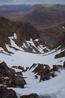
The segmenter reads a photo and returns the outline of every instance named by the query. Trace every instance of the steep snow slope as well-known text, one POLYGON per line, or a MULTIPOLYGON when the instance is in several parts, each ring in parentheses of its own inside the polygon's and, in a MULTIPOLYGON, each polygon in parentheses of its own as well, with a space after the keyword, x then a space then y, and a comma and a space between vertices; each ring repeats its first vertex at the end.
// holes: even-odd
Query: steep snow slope
MULTIPOLYGON (((34 63, 36 63, 47 64, 51 66, 51 65, 56 64, 61 64, 62 65, 65 59, 65 57, 57 59, 53 58, 56 56, 54 55, 58 53, 62 50, 57 51, 53 53, 44 55, 42 54, 35 54, 24 52, 20 51, 22 50, 18 51, 13 50, 14 52, 14 54, 8 55, 1 53, 0 54, 0 60, 4 60, 7 64, 13 66, 13 65, 17 65, 26 66, 24 67, 29 66, 30 66, 34 63)), ((9 49, 10 51, 10 48, 9 49)))
POLYGON ((23 89, 19 88, 13 88, 17 93, 19 95, 24 95, 32 93, 36 93, 43 96, 47 96, 47 95, 51 97, 49 98, 65 98, 65 92, 64 94, 65 90, 65 77, 64 73, 65 75, 65 70, 62 71, 62 72, 58 74, 58 76, 54 78, 47 81, 42 82, 44 81, 42 81, 40 84, 39 81, 36 80, 35 82, 35 80, 32 73, 28 72, 27 71, 25 76, 28 76, 27 81, 28 84, 26 88, 23 89))
MULTIPOLYGON (((64 50, 58 49, 60 50, 56 49, 58 48, 54 49, 53 50, 43 54, 36 54, 25 52, 24 52, 23 48, 20 47, 16 45, 14 41, 13 42, 13 37, 9 37, 11 44, 11 45, 6 44, 6 46, 9 52, 10 51, 12 54, 5 52, 4 49, 0 48, 0 60, 1 60, 5 61, 8 65, 12 66, 17 65, 15 66, 20 65, 26 67, 26 66, 30 66, 34 63, 49 64, 47 65, 53 66, 51 65, 55 64, 58 65, 56 64, 61 64, 62 65, 65 59, 65 57, 57 59, 55 59, 55 55, 61 52, 62 51, 64 50)), ((31 41, 33 40, 30 41, 26 43, 32 43, 33 45, 35 44, 31 41)), ((15 37, 16 39, 16 36, 15 37)))
MULTIPOLYGON (((9 67, 17 65, 15 66, 19 66, 18 65, 25 67, 23 68, 29 67, 34 63, 48 64, 51 68, 53 66, 51 65, 57 64, 55 65, 59 64, 62 65, 65 60, 65 57, 57 59, 55 59, 55 55, 61 52, 62 51, 64 51, 60 49, 58 50, 59 49, 54 49, 54 50, 47 52, 49 53, 39 54, 34 54, 26 52, 24 52, 23 48, 17 46, 13 40, 13 39, 11 36, 10 39, 11 45, 9 45, 7 44, 6 46, 8 50, 8 51, 12 52, 12 54, 5 52, 4 49, 0 48, 0 62, 5 61, 9 67)), ((20 95, 24 95, 32 93, 36 93, 42 96, 44 95, 45 96, 47 95, 51 97, 49 98, 65 98, 65 70, 61 70, 61 72, 56 74, 58 74, 58 76, 47 81, 41 82, 39 82, 39 76, 37 80, 36 78, 35 80, 34 73, 32 73, 32 70, 27 70, 29 71, 23 72, 23 76, 27 78, 25 78, 27 84, 26 85, 24 89, 18 88, 11 88, 14 89, 20 97, 20 95)), ((29 42, 26 43, 32 43, 34 45, 32 41, 32 40, 29 42)), ((16 36, 15 37, 16 39, 16 36)))

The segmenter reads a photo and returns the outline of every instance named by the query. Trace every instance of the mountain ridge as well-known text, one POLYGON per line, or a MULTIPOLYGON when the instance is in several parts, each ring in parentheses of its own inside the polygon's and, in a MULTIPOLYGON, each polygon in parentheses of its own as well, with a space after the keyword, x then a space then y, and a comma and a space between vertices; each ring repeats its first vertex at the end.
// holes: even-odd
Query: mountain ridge
POLYGON ((48 52, 48 51, 53 49, 56 48, 61 45, 61 47, 65 47, 64 45, 62 45, 65 41, 65 26, 64 22, 63 24, 60 24, 56 26, 46 29, 42 32, 39 31, 39 30, 29 23, 25 22, 26 23, 22 22, 14 22, 10 20, 3 17, 1 17, 0 20, 0 47, 4 48, 7 52, 6 45, 4 44, 10 44, 8 45, 12 44, 9 42, 12 41, 8 38, 14 36, 15 33, 17 37, 15 40, 14 38, 12 39, 15 43, 16 44, 20 47, 24 49, 23 50, 30 52, 33 52, 34 50, 34 53, 41 53, 48 52), (4 37, 4 41, 3 39, 4 37))

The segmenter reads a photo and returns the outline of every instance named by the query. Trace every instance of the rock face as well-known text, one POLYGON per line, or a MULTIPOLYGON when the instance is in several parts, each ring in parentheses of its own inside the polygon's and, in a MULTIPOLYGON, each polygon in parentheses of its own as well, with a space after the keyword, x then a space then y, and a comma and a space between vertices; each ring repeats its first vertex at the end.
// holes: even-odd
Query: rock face
POLYGON ((65 68, 65 63, 64 61, 63 67, 65 68))
POLYGON ((55 55, 56 60, 58 58, 65 57, 65 49, 62 53, 61 51, 60 53, 55 55))
MULTIPOLYGON (((4 50, 5 48, 5 51, 9 52, 6 47, 6 44, 10 44, 8 45, 11 46, 10 39, 8 38, 14 35, 15 32, 17 36, 17 38, 15 39, 13 39, 16 44, 21 47, 24 51, 29 52, 37 53, 41 53, 40 50, 42 50, 42 53, 47 52, 48 52, 48 49, 52 50, 52 49, 56 48, 60 45, 65 42, 65 29, 63 29, 63 26, 65 26, 64 23, 56 25, 57 26, 53 26, 49 28, 44 29, 43 31, 39 31, 37 27, 36 29, 33 24, 32 26, 31 23, 25 22, 14 22, 2 17, 0 17, 0 48, 1 46, 4 50), (43 48, 46 47, 45 49, 43 48)), ((65 47, 65 43, 64 46, 62 47, 65 47)))
POLYGON ((0 18, 0 47, 5 48, 3 49, 7 50, 5 44, 6 42, 6 44, 10 44, 10 41, 8 37, 13 36, 14 33, 18 34, 17 35, 17 39, 14 41, 16 42, 18 46, 22 46, 22 42, 26 41, 24 40, 29 40, 30 38, 34 39, 39 38, 38 32, 37 29, 36 29, 29 23, 15 22, 13 22, 5 18, 1 17, 0 18), (4 28, 4 29, 3 30, 3 28, 4 28), (4 40, 3 41, 3 39, 4 39, 4 40))
POLYGON ((24 95, 19 98, 40 98, 37 94, 33 93, 29 95, 24 95))
POLYGON ((9 88, 9 86, 12 87, 19 87, 24 88, 24 86, 26 83, 23 77, 23 76, 22 72, 18 73, 16 72, 12 69, 7 66, 5 62, 1 62, 3 63, 0 63, 0 84, 3 84, 8 86, 9 88))
POLYGON ((49 65, 43 64, 34 64, 30 67, 30 71, 32 67, 33 68, 35 69, 31 72, 34 72, 36 80, 37 79, 39 75, 40 77, 40 81, 44 80, 42 81, 48 80, 56 76, 57 74, 55 73, 60 71, 61 68, 61 71, 64 67, 64 64, 63 66, 61 65, 53 65, 52 69, 51 67, 50 69, 49 65))
POLYGON ((14 91, 11 89, 7 89, 6 87, 2 86, 0 86, 0 98, 17 98, 17 96, 15 92, 16 91, 14 91))
POLYGON ((58 5, 60 6, 56 5, 51 7, 47 6, 49 7, 42 5, 38 5, 34 7, 33 7, 31 12, 30 12, 24 16, 24 21, 28 21, 29 22, 37 28, 37 30, 41 31, 39 32, 40 38, 43 43, 43 40, 50 49, 57 47, 62 43, 64 43, 65 39, 64 41, 65 35, 64 31, 65 33, 65 22, 64 24, 65 16, 64 18, 65 12, 65 6, 58 5))
POLYGON ((34 73, 40 76, 40 81, 43 80, 43 81, 46 80, 50 79, 50 67, 48 65, 38 64, 38 65, 33 71, 34 73))
POLYGON ((26 67, 24 70, 24 67, 20 66, 12 66, 12 68, 21 70, 22 72, 26 72, 29 68, 30 67, 26 67))

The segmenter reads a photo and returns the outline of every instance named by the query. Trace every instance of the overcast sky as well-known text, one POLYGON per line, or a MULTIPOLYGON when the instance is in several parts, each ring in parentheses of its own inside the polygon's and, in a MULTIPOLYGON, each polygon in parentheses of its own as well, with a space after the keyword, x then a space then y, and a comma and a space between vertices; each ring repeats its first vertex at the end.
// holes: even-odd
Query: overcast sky
POLYGON ((58 3, 58 4, 60 3, 64 4, 65 2, 65 0, 0 0, 0 4, 3 3, 20 3, 25 4, 30 3, 28 4, 32 3, 30 4, 39 3, 44 3, 42 4, 46 3, 50 4, 50 3, 54 4, 52 3, 58 3))

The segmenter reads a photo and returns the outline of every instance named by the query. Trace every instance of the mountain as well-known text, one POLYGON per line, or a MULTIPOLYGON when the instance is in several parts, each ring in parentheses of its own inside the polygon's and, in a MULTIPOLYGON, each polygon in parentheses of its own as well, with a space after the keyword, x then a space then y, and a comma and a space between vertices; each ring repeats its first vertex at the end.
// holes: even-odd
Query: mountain
MULTIPOLYGON (((29 96, 33 96, 32 95, 34 96, 33 98, 35 98, 35 96, 36 95, 38 95, 37 98, 39 97, 40 98, 42 97, 43 98, 45 97, 46 98, 48 97, 53 98, 56 96, 58 97, 55 98, 59 98, 58 96, 60 96, 60 98, 64 98, 65 96, 65 92, 64 94, 65 88, 65 64, 64 60, 65 62, 65 57, 62 58, 62 57, 58 59, 55 59, 55 55, 61 52, 62 51, 64 51, 64 48, 63 50, 59 49, 58 50, 53 49, 53 50, 47 53, 43 54, 35 54, 27 52, 24 52, 22 49, 12 42, 13 47, 15 47, 19 50, 15 50, 17 49, 11 47, 8 45, 7 44, 7 49, 12 52, 13 52, 13 54, 9 53, 9 55, 7 52, 3 51, 4 53, 4 55, 1 51, 0 56, 0 92, 1 90, 0 95, 1 97, 5 95, 6 97, 8 94, 9 93, 5 94, 7 93, 4 94, 5 89, 2 87, 5 87, 6 84, 6 88, 11 89, 12 89, 16 92, 17 98, 20 98, 24 96, 28 96, 30 98, 29 96), (2 96, 1 94, 2 91, 2 96), (31 95, 29 95, 30 93, 31 95), (4 63, 5 62, 7 63, 4 63)), ((12 92, 10 92, 10 97, 12 94, 12 92)), ((10 37, 11 40, 14 37, 10 37)))
MULTIPOLYGON (((4 47, 2 48, 6 49, 6 45, 4 44, 10 44, 10 39, 8 38, 14 35, 14 33, 15 33, 17 37, 17 39, 12 39, 14 40, 16 40, 14 41, 18 44, 16 45, 22 46, 25 41, 28 40, 29 41, 32 37, 32 40, 34 40, 38 38, 39 38, 38 32, 31 24, 27 23, 22 23, 18 22, 18 23, 10 21, 9 20, 2 17, 0 19, 0 47, 4 47), (4 37, 4 41, 3 39, 4 37), (4 28, 4 29, 3 30, 3 28, 4 28)), ((23 47, 24 49, 25 51, 25 47, 23 47)))
POLYGON ((32 9, 28 14, 24 15, 24 19, 23 17, 24 21, 27 21, 34 25, 35 27, 41 31, 42 29, 42 31, 46 28, 48 28, 52 26, 56 25, 63 22, 64 20, 65 22, 65 5, 36 5, 32 6, 32 9))
POLYGON ((18 5, 17 3, 16 5, 12 4, 7 4, 9 5, 5 4, 7 5, 0 5, 0 10, 5 9, 6 10, 10 9, 8 10, 13 10, 17 11, 15 10, 19 11, 24 12, 22 13, 30 11, 32 7, 32 5, 20 4, 18 5))
POLYGON ((29 23, 25 22, 27 23, 21 22, 14 22, 2 17, 0 19, 0 47, 5 48, 3 49, 7 50, 6 48, 6 44, 10 44, 11 46, 11 39, 8 37, 14 36, 15 33, 17 37, 16 38, 15 40, 13 37, 12 41, 13 39, 15 43, 19 46, 25 51, 36 53, 42 53, 47 52, 55 48, 56 48, 61 45, 61 47, 65 47, 64 42, 65 44, 65 38, 64 40, 65 36, 65 26, 64 28, 65 24, 63 23, 64 24, 60 24, 51 28, 46 29, 42 32, 39 32, 34 26, 29 23), (3 39, 4 37, 4 41, 3 39))
POLYGON ((48 28, 52 26, 56 25, 63 22, 64 20, 65 22, 65 16, 64 18, 65 14, 65 6, 61 5, 47 6, 41 5, 43 6, 40 5, 36 5, 38 6, 33 6, 32 9, 32 11, 25 15, 24 14, 24 19, 23 17, 24 21, 27 21, 34 25, 35 25, 35 27, 41 31, 42 31, 46 28, 48 28))
POLYGON ((0 16, 3 17, 7 18, 14 21, 25 21, 26 23, 26 21, 31 23, 32 24, 36 27, 38 27, 36 28, 43 31, 44 28, 48 28, 48 27, 56 25, 63 22, 64 20, 65 22, 65 5, 58 4, 54 5, 55 4, 51 5, 53 4, 44 4, 40 5, 42 4, 34 5, 27 5, 19 4, 21 5, 16 5, 12 4, 14 5, 1 5, 0 8, 0 16))
POLYGON ((17 5, 19 4, 14 5, 16 4, 3 4, 5 5, 0 5, 0 17, 10 18, 8 19, 15 21, 13 20, 17 21, 21 21, 21 17, 22 18, 24 14, 28 13, 32 8, 32 5, 21 4, 17 5))
MULTIPOLYGON (((2 15, 0 18, 0 98, 24 98, 65 98, 65 21, 63 21, 65 17, 64 16, 65 14, 63 14, 65 9, 65 7, 63 4, 62 6, 58 5, 44 5, 44 7, 43 9, 43 5, 34 5, 31 10, 28 10, 28 12, 25 12, 21 14, 23 16, 20 16, 21 15, 17 13, 20 11, 14 11, 13 9, 15 9, 15 6, 12 7, 12 10, 9 9, 8 8, 10 7, 7 7, 8 10, 6 11, 4 8, 5 16, 3 12, 3 14, 0 15, 2 15), (14 15, 14 20, 10 15, 11 12, 15 13, 16 12, 16 15, 14 15), (8 19, 5 15, 8 15, 8 11, 9 13, 8 19), (33 21, 29 21, 30 19, 33 19, 33 21), (28 16, 31 14, 31 18, 28 16), (32 18, 32 13, 34 13, 33 16, 32 18), (18 20, 17 20, 19 16, 20 19, 18 20), (42 24, 42 27, 39 25, 42 24), (37 20, 35 19, 36 16, 37 20), (27 19, 28 17, 30 18, 28 19, 27 19), (40 20, 41 17, 41 22, 40 20), (38 27, 40 26, 41 28, 38 27), (40 16, 39 14, 40 12, 40 16), (51 15, 51 19, 50 17, 51 15)), ((2 10, 4 9, 0 9, 1 13, 4 11, 2 10)))

